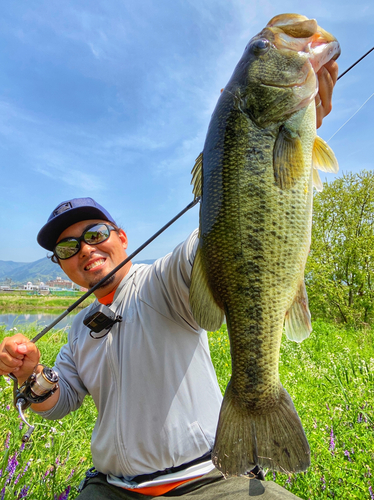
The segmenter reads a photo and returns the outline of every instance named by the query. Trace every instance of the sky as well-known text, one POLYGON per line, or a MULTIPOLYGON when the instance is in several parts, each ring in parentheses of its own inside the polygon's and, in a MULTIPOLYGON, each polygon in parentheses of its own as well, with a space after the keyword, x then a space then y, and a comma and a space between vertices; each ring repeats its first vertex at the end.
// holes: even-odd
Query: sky
MULTIPOLYGON (((312 2, 287 0, 111 0, 40 0, 36 2, 18 1, 3 3, 0 24, 0 231, 5 236, 0 247, 0 261, 33 262, 46 256, 48 252, 37 245, 36 235, 58 203, 72 198, 91 196, 108 210, 116 221, 128 234, 130 254, 193 200, 190 173, 195 160, 202 150, 210 118, 222 88, 226 85, 248 41, 260 31, 275 14, 293 12, 317 19, 318 23, 340 41, 342 53, 338 61, 341 73, 374 45, 374 0, 316 0, 312 2)), ((339 130, 329 143, 340 164, 340 174, 373 169, 374 159, 373 143, 374 97, 345 125, 347 121, 373 93, 374 51, 336 84, 333 99, 333 110, 319 130, 319 135, 327 141, 339 130)), ((133 260, 155 259, 168 253, 198 225, 198 207, 194 207, 133 260)))

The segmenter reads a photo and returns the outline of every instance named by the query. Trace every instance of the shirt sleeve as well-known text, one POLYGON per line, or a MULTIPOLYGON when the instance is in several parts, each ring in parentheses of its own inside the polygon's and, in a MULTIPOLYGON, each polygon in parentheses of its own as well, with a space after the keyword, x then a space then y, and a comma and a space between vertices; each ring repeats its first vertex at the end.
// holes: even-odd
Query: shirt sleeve
POLYGON ((191 281, 191 275, 193 264, 197 249, 198 243, 198 231, 196 228, 186 240, 175 248, 173 252, 158 260, 153 264, 147 273, 142 275, 136 284, 140 299, 155 309, 160 313, 182 325, 183 326, 196 332, 201 332, 201 329, 196 322, 192 314, 189 301, 189 292, 191 281))
POLYGON ((50 410, 42 412, 33 411, 45 418, 51 420, 61 419, 69 413, 79 408, 88 392, 77 372, 74 360, 74 346, 77 333, 77 329, 74 324, 78 325, 82 321, 80 312, 75 318, 68 337, 68 343, 62 347, 56 359, 54 369, 58 372, 59 378, 60 396, 55 406, 50 410))

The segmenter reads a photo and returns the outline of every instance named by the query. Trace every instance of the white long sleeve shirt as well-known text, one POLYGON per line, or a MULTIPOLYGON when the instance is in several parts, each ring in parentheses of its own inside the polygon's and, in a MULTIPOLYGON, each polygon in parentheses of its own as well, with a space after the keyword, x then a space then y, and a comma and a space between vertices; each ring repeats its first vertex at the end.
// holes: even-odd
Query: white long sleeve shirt
POLYGON ((130 479, 137 475, 149 473, 185 463, 203 455, 212 448, 222 398, 210 356, 207 335, 195 322, 189 306, 189 289, 192 266, 197 246, 197 230, 170 254, 150 265, 133 265, 123 281, 125 295, 117 313, 123 316, 123 321, 115 325, 107 335, 99 340, 92 339, 82 321, 88 312, 87 308, 76 316, 68 336, 68 342, 61 350, 54 365, 60 376, 60 397, 55 407, 41 415, 49 419, 59 419, 79 407, 87 394, 91 394, 98 411, 98 416, 92 436, 91 447, 94 466, 102 473, 130 479))

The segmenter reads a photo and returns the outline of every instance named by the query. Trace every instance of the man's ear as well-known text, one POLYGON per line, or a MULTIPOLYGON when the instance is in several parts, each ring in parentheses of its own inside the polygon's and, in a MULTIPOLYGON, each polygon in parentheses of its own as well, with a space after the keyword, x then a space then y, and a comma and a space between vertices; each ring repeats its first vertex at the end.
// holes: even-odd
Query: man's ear
POLYGON ((122 243, 124 249, 126 250, 128 246, 128 241, 126 233, 121 229, 118 231, 118 235, 122 243))

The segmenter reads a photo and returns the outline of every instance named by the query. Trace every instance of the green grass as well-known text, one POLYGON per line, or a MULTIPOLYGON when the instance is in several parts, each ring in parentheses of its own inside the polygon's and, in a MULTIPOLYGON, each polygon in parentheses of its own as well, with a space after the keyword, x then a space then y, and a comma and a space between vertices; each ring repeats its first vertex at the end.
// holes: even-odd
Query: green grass
MULTIPOLYGON (((60 312, 73 304, 80 297, 61 297, 36 295, 12 294, 2 294, 0 296, 0 309, 1 313, 22 313, 26 312, 30 313, 53 312, 60 312)), ((93 295, 86 299, 83 303, 78 306, 78 310, 87 306, 95 300, 95 296, 93 295)))
MULTIPOLYGON (((310 338, 300 344, 292 343, 283 338, 280 362, 280 373, 281 381, 292 397, 301 419, 311 447, 311 465, 307 472, 288 476, 283 474, 268 472, 266 478, 275 481, 302 499, 371 499, 369 487, 374 486, 374 376, 374 329, 346 330, 319 320, 313 324, 314 330, 310 338)), ((4 486, 4 500, 18 498, 23 486, 30 487, 26 498, 52 500, 59 497, 70 486, 69 500, 77 496, 76 488, 85 470, 91 466, 90 437, 96 417, 96 411, 89 397, 79 410, 59 421, 53 422, 46 421, 27 411, 27 416, 36 427, 33 436, 33 441, 20 450, 22 432, 19 428, 20 422, 15 411, 11 406, 12 396, 12 387, 3 376, 0 380, 0 436, 4 437, 0 445, 0 468, 4 471, 0 478, 0 498, 4 486), (18 462, 14 474, 8 469, 15 465, 14 456, 18 462), (9 443, 6 442, 9 431, 9 443)), ((220 386, 223 391, 230 376, 231 369, 227 329, 223 327, 217 332, 209 334, 210 347, 220 386)), ((66 340, 66 331, 55 331, 39 341, 38 346, 41 351, 43 364, 52 365, 59 349, 66 340)), ((26 333, 30 338, 38 332, 30 327, 26 333)), ((0 340, 7 334, 3 328, 0 332, 0 340)))

